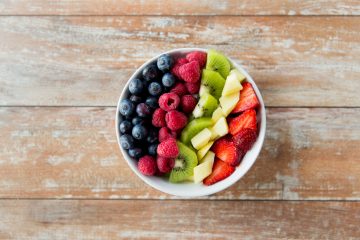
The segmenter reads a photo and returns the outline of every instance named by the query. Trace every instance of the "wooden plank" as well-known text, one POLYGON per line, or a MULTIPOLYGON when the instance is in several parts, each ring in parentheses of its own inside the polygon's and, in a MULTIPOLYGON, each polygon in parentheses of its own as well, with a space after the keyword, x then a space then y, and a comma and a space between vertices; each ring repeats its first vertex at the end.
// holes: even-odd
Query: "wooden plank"
MULTIPOLYGON (((85 107, 63 108, 59 107, 49 108, 44 107, 38 108, 6 108, 2 107, 0 113, 0 198, 99 198, 122 199, 134 198, 141 199, 152 199, 175 198, 146 186, 130 169, 121 155, 116 140, 114 125, 115 108, 89 108, 85 107)), ((259 158, 251 170, 236 184, 227 190, 207 198, 214 199, 275 199, 298 200, 360 200, 360 151, 358 147, 360 142, 360 127, 358 123, 360 116, 360 109, 283 108, 279 109, 267 108, 268 126, 265 144, 259 158)))
POLYGON ((129 17, 4 17, 0 19, 0 34, 2 41, 0 48, 0 105, 115 106, 121 90, 132 72, 146 60, 166 50, 182 47, 202 47, 219 49, 245 67, 255 79, 262 92, 267 106, 360 106, 358 91, 360 87, 360 46, 357 41, 360 37, 359 17, 345 18, 279 17, 129 17))
POLYGON ((121 201, 69 200, 0 200, 0 210, 2 221, 0 225, 0 238, 7 239, 104 239, 192 239, 248 239, 360 239, 360 202, 293 202, 233 201, 153 201, 149 200, 131 201, 125 200, 121 201))
POLYGON ((0 14, 3 15, 360 15, 360 7, 358 1, 354 0, 346 0, 338 1, 334 0, 308 1, 291 0, 287 1, 275 0, 252 1, 248 0, 244 1, 228 0, 209 3, 205 0, 194 1, 188 0, 162 1, 151 0, 143 1, 138 0, 128 1, 119 1, 106 0, 102 1, 90 0, 80 0, 76 1, 66 0, 55 1, 45 0, 30 0, 32 1, 20 0, 15 1, 7 0, 3 0, 0 4, 0 14))

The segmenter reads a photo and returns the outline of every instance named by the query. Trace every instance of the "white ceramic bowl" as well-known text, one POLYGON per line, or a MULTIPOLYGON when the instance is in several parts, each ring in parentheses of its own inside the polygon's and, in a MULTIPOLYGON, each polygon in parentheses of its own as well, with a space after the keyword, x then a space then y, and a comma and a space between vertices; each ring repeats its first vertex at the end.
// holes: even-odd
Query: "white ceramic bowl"
MULTIPOLYGON (((122 149, 120 143, 119 124, 121 120, 121 116, 119 116, 119 105, 121 100, 127 97, 128 93, 128 85, 130 81, 140 75, 144 67, 151 63, 156 62, 157 58, 162 54, 156 56, 145 63, 139 68, 135 72, 130 78, 124 87, 119 99, 116 115, 116 133, 120 149, 126 161, 134 173, 146 183, 156 189, 165 193, 177 196, 186 197, 197 197, 209 195, 216 193, 225 189, 232 185, 245 175, 245 174, 254 163, 259 154, 263 144, 265 136, 266 124, 266 118, 264 102, 259 90, 251 77, 244 69, 229 58, 228 59, 236 69, 246 76, 247 81, 251 83, 256 93, 260 103, 260 107, 257 113, 258 124, 260 131, 257 140, 253 146, 252 149, 247 152, 242 161, 231 176, 210 186, 206 186, 201 183, 199 184, 195 184, 190 182, 184 183, 171 183, 163 178, 155 176, 145 176, 140 173, 137 168, 137 161, 131 158, 128 154, 126 150, 122 149)), ((181 48, 168 51, 167 53, 173 56, 182 55, 195 50, 207 52, 207 49, 195 48, 181 48)))

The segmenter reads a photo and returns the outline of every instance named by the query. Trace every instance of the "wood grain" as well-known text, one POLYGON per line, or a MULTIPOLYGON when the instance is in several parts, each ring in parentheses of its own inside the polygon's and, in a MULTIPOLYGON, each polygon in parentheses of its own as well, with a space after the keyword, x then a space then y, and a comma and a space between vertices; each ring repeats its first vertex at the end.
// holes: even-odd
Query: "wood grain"
MULTIPOLYGON (((128 167, 121 155, 116 141, 114 124, 115 108, 89 108, 85 107, 63 108, 58 107, 52 108, 8 108, 2 107, 0 113, 0 198, 96 198, 127 199, 131 198, 146 199, 160 199, 173 197, 159 192, 145 185, 128 167)), ((283 108, 267 109, 268 128, 264 147, 256 163, 243 179, 227 190, 210 197, 210 199, 273 199, 296 200, 360 200, 360 151, 358 147, 360 142, 360 127, 358 123, 360 116, 360 109, 283 108)))
POLYGON ((223 52, 244 66, 254 78, 262 92, 267 106, 360 106, 358 91, 360 84, 360 46, 357 39, 360 39, 359 17, 315 18, 311 17, 127 17, 3 17, 0 20, 0 34, 1 38, 0 53, 0 105, 103 106, 115 106, 120 92, 132 72, 148 59, 166 50, 182 47, 194 47, 215 48, 223 52))
POLYGON ((199 0, 197 1, 185 0, 163 1, 149 0, 145 1, 137 0, 127 1, 116 0, 105 0, 101 1, 91 0, 76 0, 78 1, 66 0, 51 1, 49 0, 33 0, 29 1, 23 0, 3 0, 0 4, 0 14, 5 15, 360 15, 360 9, 359 2, 355 0, 344 0, 340 1, 332 0, 307 1, 291 0, 286 1, 276 0, 271 0, 253 1, 249 0, 241 1, 236 0, 214 1, 199 0))
POLYGON ((302 239, 360 239, 360 231, 358 227, 360 223, 360 202, 307 202, 219 201, 122 201, 107 201, 71 200, 67 201, 49 200, 0 200, 0 213, 2 221, 0 225, 0 239, 74 239, 180 239, 302 239))

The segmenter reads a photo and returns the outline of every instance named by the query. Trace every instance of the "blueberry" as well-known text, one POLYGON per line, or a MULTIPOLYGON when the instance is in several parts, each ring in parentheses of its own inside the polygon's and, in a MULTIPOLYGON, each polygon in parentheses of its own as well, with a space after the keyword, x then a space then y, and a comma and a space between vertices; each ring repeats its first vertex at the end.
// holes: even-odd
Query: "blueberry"
POLYGON ((151 115, 151 109, 148 105, 144 103, 141 103, 137 105, 136 110, 137 115, 141 117, 150 117, 151 115))
POLYGON ((156 96, 160 95, 162 91, 162 87, 161 84, 160 84, 157 82, 153 82, 149 84, 148 89, 149 94, 153 95, 151 96, 156 96))
POLYGON ((158 132, 154 129, 150 129, 149 133, 146 140, 147 140, 148 143, 155 143, 158 139, 158 132))
POLYGON ((134 126, 139 124, 144 125, 145 124, 145 120, 144 119, 139 117, 136 117, 132 119, 132 123, 134 126))
POLYGON ((176 80, 174 76, 170 73, 165 73, 162 78, 162 82, 163 86, 168 87, 172 87, 175 83, 176 80))
POLYGON ((155 66, 157 65, 152 64, 147 66, 143 69, 142 73, 143 77, 146 81, 150 81, 154 80, 159 76, 159 72, 157 67, 155 66))
POLYGON ((134 79, 132 79, 129 84, 128 88, 129 88, 130 93, 135 94, 141 94, 143 91, 145 87, 145 85, 140 79, 136 78, 134 79))
POLYGON ((129 156, 134 158, 138 158, 137 159, 143 156, 144 154, 143 155, 143 150, 140 148, 131 148, 133 149, 129 149, 128 152, 129 156))
POLYGON ((157 65, 158 69, 164 72, 169 71, 173 64, 173 60, 171 56, 168 54, 164 54, 160 56, 157 60, 157 65))
POLYGON ((134 138, 138 140, 142 140, 146 139, 148 132, 145 126, 141 124, 138 124, 134 126, 132 130, 132 135, 134 138))
POLYGON ((119 110, 121 114, 121 115, 126 116, 131 116, 129 115, 133 114, 135 107, 133 103, 128 99, 123 99, 120 103, 120 110, 119 110))
POLYGON ((138 103, 142 102, 142 97, 135 95, 131 95, 129 99, 133 102, 137 104, 138 103))
POLYGON ((125 134, 120 137, 120 143, 122 147, 122 148, 126 149, 126 150, 134 147, 134 141, 133 137, 128 134, 125 134))
POLYGON ((121 122, 119 126, 120 132, 124 134, 124 133, 128 133, 131 132, 132 126, 131 122, 127 120, 125 120, 121 122))
POLYGON ((158 99, 155 97, 150 96, 146 99, 145 103, 150 107, 154 109, 155 109, 159 107, 158 103, 158 99))
POLYGON ((148 154, 154 156, 156 156, 157 152, 157 150, 158 144, 157 143, 150 145, 148 148, 148 154))

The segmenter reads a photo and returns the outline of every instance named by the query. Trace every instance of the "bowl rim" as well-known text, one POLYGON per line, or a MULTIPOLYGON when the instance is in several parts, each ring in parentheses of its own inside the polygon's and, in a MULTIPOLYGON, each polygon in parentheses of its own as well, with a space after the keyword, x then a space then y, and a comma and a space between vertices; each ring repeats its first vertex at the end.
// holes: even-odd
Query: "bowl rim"
MULTIPOLYGON (((254 151, 252 159, 249 164, 243 167, 243 171, 235 175, 236 171, 227 178, 211 186, 204 186, 200 192, 186 191, 179 191, 161 187, 160 185, 154 183, 151 179, 157 176, 145 176, 139 172, 135 165, 131 164, 130 161, 134 161, 121 146, 120 141, 119 123, 120 123, 119 109, 120 101, 125 98, 130 81, 139 75, 145 66, 155 61, 160 56, 163 54, 174 54, 195 51, 207 52, 210 49, 200 48, 176 48, 159 54, 148 60, 139 67, 136 70, 127 81, 122 90, 117 105, 115 116, 115 128, 118 145, 123 156, 128 165, 137 176, 148 185, 164 193, 180 197, 198 197, 211 195, 226 189, 241 179, 249 170, 252 167, 261 151, 265 139, 266 127, 266 111, 264 102, 261 94, 256 84, 252 78, 242 66, 238 64, 231 58, 227 57, 234 68, 238 69, 241 73, 245 75, 247 81, 251 83, 258 98, 260 103, 261 113, 261 122, 258 137, 254 145, 250 151, 254 151), (258 145, 255 151, 254 147, 255 144, 258 145)), ((241 164, 235 169, 241 168, 241 164)), ((178 185, 183 183, 172 183, 178 185)), ((189 184, 195 184, 194 182, 189 184)))

